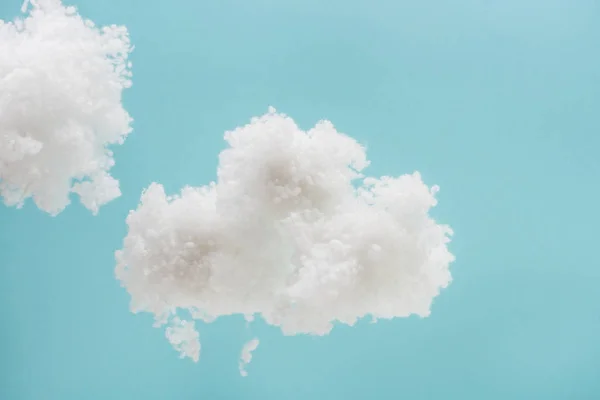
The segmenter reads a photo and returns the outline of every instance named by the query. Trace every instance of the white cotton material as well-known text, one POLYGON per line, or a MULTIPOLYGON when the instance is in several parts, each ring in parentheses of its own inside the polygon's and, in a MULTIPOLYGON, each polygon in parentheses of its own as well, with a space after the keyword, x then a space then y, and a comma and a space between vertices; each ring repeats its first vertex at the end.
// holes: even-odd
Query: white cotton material
POLYGON ((252 352, 257 349, 259 343, 259 339, 255 338, 246 343, 243 347, 240 355, 239 366, 239 371, 241 376, 246 377, 248 374, 246 370, 246 366, 251 362, 252 356, 252 352))
POLYGON ((267 114, 224 135, 229 146, 219 155, 218 180, 204 187, 185 187, 178 196, 167 196, 162 185, 154 183, 143 192, 138 209, 130 212, 127 219, 128 231, 122 250, 117 251, 116 275, 131 296, 131 311, 153 313, 158 324, 166 323, 180 311, 187 311, 195 318, 209 322, 220 316, 240 314, 250 321, 254 315, 281 329, 285 335, 306 334, 327 335, 335 322, 352 325, 365 315, 375 319, 429 315, 432 301, 451 281, 449 266, 454 259, 447 247, 452 231, 448 226, 437 224, 427 213, 436 203, 437 186, 426 187, 418 173, 396 177, 366 178, 360 172, 368 165, 365 149, 353 139, 337 131, 329 121, 322 121, 305 133, 290 118, 271 109, 267 114))
POLYGON ((131 86, 131 63, 127 61, 131 48, 127 28, 119 26, 96 27, 93 22, 82 18, 73 7, 66 7, 58 0, 31 0, 23 3, 23 12, 28 12, 25 18, 7 22, 0 19, 0 195, 7 206, 20 206, 30 197, 40 209, 54 215, 58 214, 68 205, 70 192, 78 194, 83 204, 95 214, 102 205, 120 196, 119 183, 107 173, 115 163, 108 146, 122 143, 130 132, 132 120, 122 105, 122 91, 131 86))
POLYGON ((180 352, 181 358, 188 357, 197 362, 199 359, 200 349, 199 334, 195 328, 195 323, 191 321, 182 320, 176 316, 172 321, 171 326, 167 327, 166 332, 166 337, 175 349, 180 352))

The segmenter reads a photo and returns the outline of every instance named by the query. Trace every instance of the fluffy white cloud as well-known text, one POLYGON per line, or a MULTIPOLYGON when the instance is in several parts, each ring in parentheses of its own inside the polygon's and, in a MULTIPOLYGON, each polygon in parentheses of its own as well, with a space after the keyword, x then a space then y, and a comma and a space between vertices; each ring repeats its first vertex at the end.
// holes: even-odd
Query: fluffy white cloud
POLYGON ((239 366, 240 375, 244 377, 248 375, 245 368, 250 362, 252 358, 252 352, 258 348, 259 341, 256 337, 245 344, 243 347, 240 355, 239 366))
MULTIPOLYGON (((242 314, 250 321, 255 314, 287 335, 302 334, 326 335, 334 322, 351 325, 364 316, 388 319, 413 315, 428 316, 433 298, 451 281, 449 266, 454 258, 447 248, 452 230, 447 226, 437 224, 427 213, 436 203, 435 194, 439 188, 426 186, 418 173, 396 177, 366 178, 360 173, 368 164, 364 148, 351 138, 336 131, 330 122, 322 121, 305 133, 288 117, 270 109, 267 114, 225 135, 229 147, 219 155, 218 181, 204 187, 185 187, 178 196, 167 196, 162 186, 154 183, 142 194, 140 206, 127 217, 128 230, 123 249, 117 252, 116 275, 131 296, 132 312, 153 312, 159 325, 167 323, 181 311, 188 311, 192 318, 210 322, 220 316, 242 314)), ((197 360, 198 336, 190 332, 177 338, 177 345, 181 350, 181 340, 188 340, 193 352, 182 351, 197 360)))
POLYGON ((175 349, 179 351, 182 358, 187 357, 192 358, 196 363, 199 359, 200 349, 199 334, 195 328, 195 325, 193 321, 182 320, 178 317, 174 317, 171 322, 171 326, 167 327, 166 332, 166 337, 175 349))
POLYGON ((119 184, 108 172, 115 162, 107 146, 122 143, 131 130, 131 118, 122 106, 122 90, 130 86, 130 64, 127 59, 131 49, 127 28, 120 26, 96 27, 92 22, 79 16, 73 7, 66 7, 58 0, 25 1, 23 8, 26 18, 8 22, 0 20, 0 195, 8 206, 21 206, 26 199, 31 197, 39 208, 51 214, 57 214, 68 205, 70 192, 78 193, 83 204, 95 213, 102 204, 120 196, 119 184))

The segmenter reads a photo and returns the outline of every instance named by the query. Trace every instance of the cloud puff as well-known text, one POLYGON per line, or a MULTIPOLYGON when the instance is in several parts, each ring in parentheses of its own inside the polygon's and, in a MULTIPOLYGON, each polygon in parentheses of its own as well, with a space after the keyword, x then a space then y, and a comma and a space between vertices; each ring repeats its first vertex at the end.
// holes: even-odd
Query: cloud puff
POLYGON ((95 213, 102 204, 120 196, 119 183, 107 173, 114 163, 112 154, 106 147, 112 144, 121 144, 130 132, 131 118, 122 106, 122 90, 130 86, 130 64, 127 60, 131 49, 127 28, 120 26, 96 27, 91 21, 82 19, 73 7, 64 7, 59 0, 25 1, 23 11, 28 11, 26 18, 7 22, 0 20, 0 133, 0 195, 8 206, 21 206, 26 199, 31 197, 39 208, 55 216, 68 205, 70 192, 78 194, 83 204, 95 213))
POLYGON ((245 344, 243 347, 240 355, 239 366, 240 375, 244 377, 248 375, 245 368, 250 362, 252 358, 252 352, 258 348, 259 341, 256 337, 245 344))
POLYGON ((199 359, 200 349, 199 334, 195 328, 195 325, 193 321, 182 320, 178 317, 174 317, 171 322, 171 326, 167 327, 166 332, 166 337, 175 349, 180 352, 181 357, 188 357, 197 362, 199 359))
MULTIPOLYGON (((158 325, 167 323, 180 311, 188 312, 192 318, 210 322, 220 316, 242 314, 249 320, 256 314, 269 324, 279 327, 285 335, 303 334, 326 335, 336 322, 351 325, 361 318, 370 315, 373 319, 429 315, 432 300, 451 280, 449 265, 455 257, 446 249, 452 230, 447 226, 437 224, 427 213, 436 203, 435 194, 439 188, 426 186, 418 173, 396 177, 366 178, 360 173, 368 164, 364 148, 351 138, 338 132, 330 122, 322 121, 307 132, 301 130, 292 119, 271 109, 267 114, 224 135, 229 146, 219 155, 218 181, 204 187, 185 187, 178 196, 167 196, 162 186, 154 183, 143 192, 138 210, 131 211, 127 219, 128 231, 122 250, 117 251, 116 275, 131 296, 131 311, 154 313, 158 325)), ((188 332, 185 336, 195 350, 198 336, 188 332)))

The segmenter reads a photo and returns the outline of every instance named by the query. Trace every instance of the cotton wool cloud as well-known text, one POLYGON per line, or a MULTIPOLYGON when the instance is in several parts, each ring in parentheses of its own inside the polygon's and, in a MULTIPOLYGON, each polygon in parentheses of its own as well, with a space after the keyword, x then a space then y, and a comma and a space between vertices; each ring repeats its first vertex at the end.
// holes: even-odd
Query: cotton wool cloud
POLYGON ((131 65, 127 58, 132 49, 127 29, 116 25, 97 27, 92 21, 82 18, 73 7, 64 6, 59 0, 30 0, 23 4, 24 17, 9 21, 0 21, 0 195, 7 206, 21 206, 30 197, 41 210, 56 215, 69 204, 70 193, 76 193, 84 205, 94 213, 104 204, 120 195, 119 182, 108 173, 115 162, 108 146, 122 144, 131 129, 131 119, 122 104, 122 91, 130 86, 131 65))
POLYGON ((246 368, 247 364, 249 364, 252 358, 252 352, 257 349, 259 343, 259 339, 255 338, 246 343, 243 347, 240 355, 240 359, 238 365, 240 375, 244 377, 248 375, 246 368))
POLYGON ((161 184, 153 183, 142 193, 140 206, 127 217, 128 232, 121 250, 117 251, 116 277, 131 295, 131 311, 153 313, 158 326, 168 324, 167 337, 182 355, 198 361, 200 346, 194 319, 210 322, 218 317, 239 314, 251 322, 255 316, 280 329, 284 335, 308 334, 327 335, 335 323, 353 325, 361 318, 390 319, 414 315, 428 317, 433 300, 451 281, 449 266, 454 258, 447 248, 452 232, 449 226, 437 223, 428 214, 436 202, 437 186, 428 187, 417 172, 397 177, 366 177, 362 172, 369 164, 364 147, 350 137, 337 131, 329 121, 321 121, 308 131, 301 130, 291 118, 270 108, 265 115, 252 119, 250 123, 224 134, 228 147, 220 153, 216 182, 202 187, 184 187, 178 195, 168 196, 161 184))

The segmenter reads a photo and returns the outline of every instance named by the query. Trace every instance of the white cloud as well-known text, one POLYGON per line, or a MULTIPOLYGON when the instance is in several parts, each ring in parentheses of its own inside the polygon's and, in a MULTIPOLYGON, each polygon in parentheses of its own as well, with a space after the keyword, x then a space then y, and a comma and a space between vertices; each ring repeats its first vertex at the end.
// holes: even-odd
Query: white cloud
POLYGON ((112 154, 106 147, 112 144, 121 144, 130 131, 131 118, 123 108, 121 98, 123 89, 130 86, 130 64, 127 60, 131 48, 127 28, 120 26, 95 27, 91 21, 82 19, 73 7, 64 7, 59 0, 33 0, 24 4, 23 10, 28 12, 25 18, 0 22, 0 195, 8 206, 21 206, 27 198, 32 198, 39 208, 51 214, 57 214, 68 205, 70 192, 78 193, 84 205, 95 213, 101 205, 121 195, 118 182, 107 173, 114 164, 112 154))
POLYGON ((200 350, 199 335, 195 328, 195 325, 193 321, 186 321, 176 317, 172 321, 171 326, 167 327, 166 332, 166 337, 176 350, 180 352, 181 357, 188 357, 197 362, 199 358, 200 350))
POLYGON ((225 135, 229 147, 220 154, 217 182, 201 188, 185 187, 178 196, 167 196, 162 186, 154 183, 143 192, 139 207, 127 217, 128 232, 123 249, 117 252, 116 276, 131 295, 131 310, 153 312, 159 325, 166 323, 181 310, 189 310, 193 318, 208 321, 228 315, 260 316, 269 324, 279 327, 285 335, 303 334, 326 335, 335 322, 351 325, 364 316, 388 319, 412 315, 428 316, 433 298, 452 281, 448 265, 455 259, 447 250, 451 229, 432 220, 427 212, 437 203, 434 196, 439 188, 426 186, 418 173, 398 177, 364 178, 360 173, 368 164, 364 148, 351 138, 336 131, 331 123, 323 121, 307 132, 300 130, 291 118, 270 109, 269 113, 225 135))
POLYGON ((252 352, 257 348, 259 344, 259 339, 255 338, 246 343, 243 347, 240 355, 239 366, 239 371, 241 376, 246 377, 248 374, 245 368, 250 362, 252 358, 252 352))

